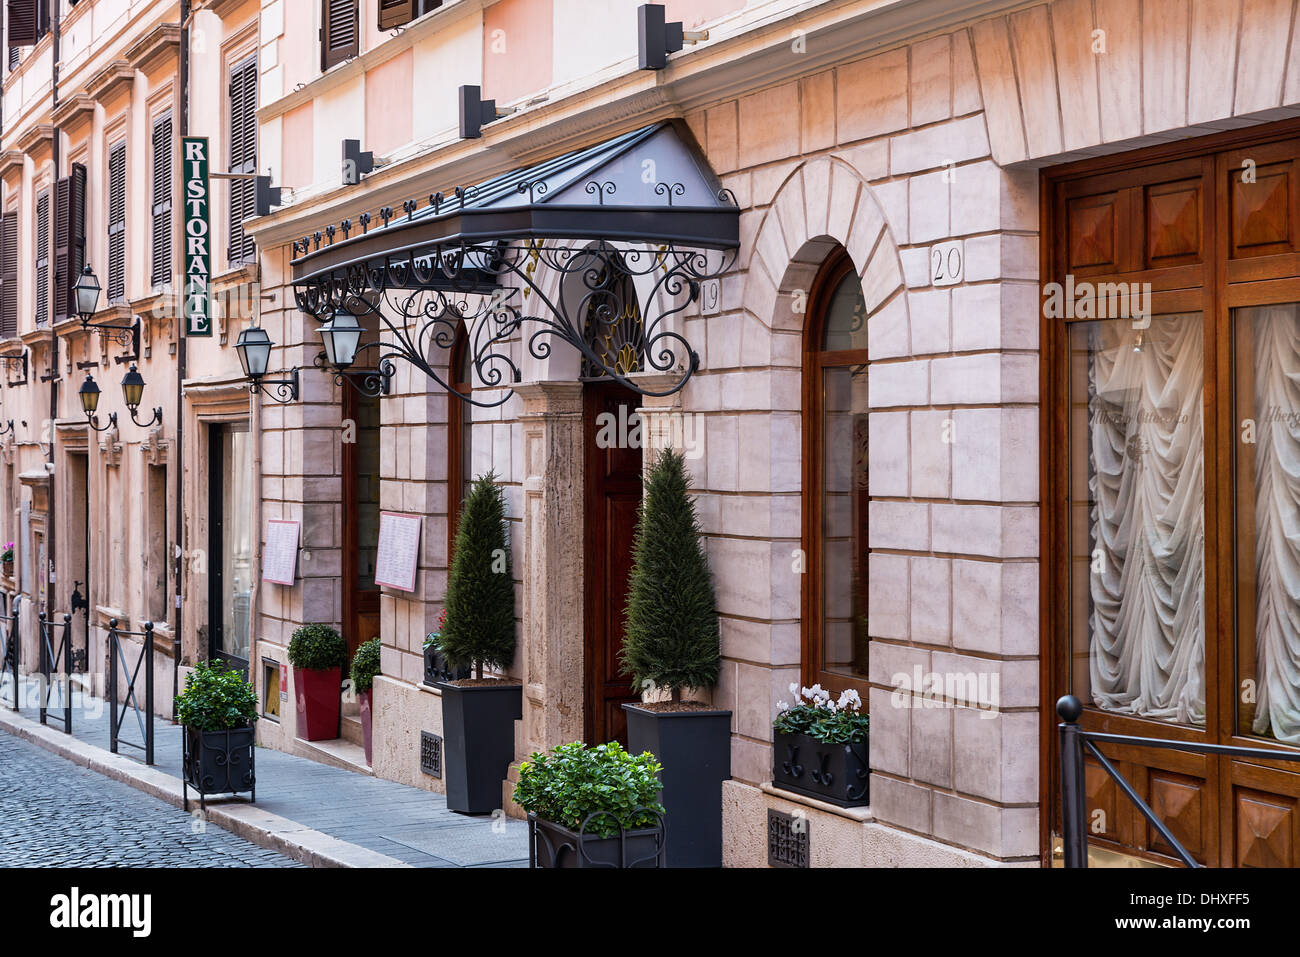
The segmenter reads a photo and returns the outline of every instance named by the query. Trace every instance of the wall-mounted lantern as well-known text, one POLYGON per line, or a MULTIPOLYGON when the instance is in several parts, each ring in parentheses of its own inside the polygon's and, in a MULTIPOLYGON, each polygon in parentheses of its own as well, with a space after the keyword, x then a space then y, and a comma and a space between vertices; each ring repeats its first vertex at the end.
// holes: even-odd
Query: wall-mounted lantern
POLYGON ((110 322, 98 323, 90 321, 96 312, 101 286, 90 265, 86 264, 73 287, 75 308, 83 329, 97 329, 104 335, 115 340, 124 347, 130 347, 132 357, 138 357, 140 344, 140 322, 138 317, 134 318, 130 324, 124 325, 110 322))
MULTIPOLYGON (((145 428, 162 422, 163 416, 161 407, 155 407, 153 416, 148 422, 141 422, 137 417, 137 411, 142 400, 145 383, 136 366, 132 364, 121 382, 124 397, 131 419, 136 425, 145 428)), ((88 371, 78 394, 84 412, 92 429, 99 432, 104 432, 117 426, 117 413, 111 413, 107 424, 101 427, 96 414, 102 390, 88 371)))
POLYGON ((235 347, 245 376, 250 382, 250 392, 260 391, 277 402, 285 403, 298 400, 299 395, 299 379, 297 367, 292 369, 281 379, 265 379, 273 344, 264 328, 257 326, 250 326, 243 329, 237 339, 235 347), (275 387, 274 393, 268 390, 267 386, 275 387))
POLYGON ((115 412, 110 414, 108 423, 102 427, 98 423, 96 412, 99 402, 101 391, 91 374, 87 372, 86 377, 79 390, 79 398, 90 427, 97 432, 104 432, 117 427, 117 416, 115 412))

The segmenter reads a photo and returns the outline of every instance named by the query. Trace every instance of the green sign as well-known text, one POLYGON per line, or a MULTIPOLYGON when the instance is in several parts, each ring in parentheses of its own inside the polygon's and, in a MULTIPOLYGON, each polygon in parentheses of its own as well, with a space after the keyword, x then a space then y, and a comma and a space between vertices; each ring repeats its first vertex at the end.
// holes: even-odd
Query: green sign
POLYGON ((182 137, 182 154, 184 221, 184 290, 183 311, 186 336, 212 336, 211 298, 211 234, 210 219, 209 142, 207 137, 182 137))

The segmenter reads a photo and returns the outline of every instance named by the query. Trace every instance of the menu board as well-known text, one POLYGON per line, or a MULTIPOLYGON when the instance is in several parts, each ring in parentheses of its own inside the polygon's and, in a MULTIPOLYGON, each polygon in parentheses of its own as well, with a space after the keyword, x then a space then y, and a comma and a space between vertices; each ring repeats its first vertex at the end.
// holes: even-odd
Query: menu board
POLYGON ((300 522, 270 519, 267 525, 266 542, 263 554, 263 581, 291 586, 295 584, 300 522))
POLYGON ((418 563, 421 516, 381 511, 375 575, 376 584, 404 591, 414 591, 418 563))

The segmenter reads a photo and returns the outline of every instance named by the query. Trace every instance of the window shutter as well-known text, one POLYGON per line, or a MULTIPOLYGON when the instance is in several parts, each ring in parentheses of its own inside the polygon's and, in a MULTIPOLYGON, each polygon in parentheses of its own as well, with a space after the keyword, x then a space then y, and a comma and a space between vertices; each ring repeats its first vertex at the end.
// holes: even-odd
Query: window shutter
MULTIPOLYGON (((230 86, 230 118, 229 171, 240 173, 256 173, 256 146, 257 64, 255 58, 249 58, 232 68, 230 86)), ((255 253, 252 239, 244 235, 243 220, 255 215, 255 182, 251 179, 231 179, 230 183, 229 236, 227 255, 229 263, 236 264, 251 261, 255 253)))
POLYGON ((108 268, 107 299, 109 303, 121 301, 125 296, 126 184, 126 143, 122 142, 110 149, 108 196, 109 205, 108 228, 108 268))
POLYGON ((390 29, 407 23, 416 17, 416 0, 378 0, 378 25, 381 30, 390 29))
POLYGON ((72 286, 76 279, 69 279, 69 260, 70 238, 69 216, 70 176, 56 180, 54 194, 54 270, 55 276, 54 321, 58 323, 70 315, 69 306, 72 286))
POLYGON ((79 163, 74 163, 71 168, 69 180, 69 217, 68 286, 62 294, 67 304, 67 315, 76 315, 76 298, 73 288, 85 265, 86 229, 86 167, 79 163))
POLYGON ((155 121, 152 138, 153 157, 152 222, 152 249, 151 282, 155 287, 168 284, 172 277, 173 216, 172 211, 173 167, 172 117, 169 112, 155 121))
POLYGON ((18 218, 16 214, 11 213, 0 216, 0 340, 17 336, 18 295, 17 274, 18 248, 18 218))
POLYGON ((38 0, 7 0, 7 43, 10 48, 34 45, 39 38, 38 21, 41 4, 38 0))
POLYGON ((357 56, 359 52, 359 30, 357 0, 322 0, 322 25, 320 33, 322 46, 322 72, 349 58, 357 56))
POLYGON ((50 281, 49 269, 50 263, 50 193, 46 189, 37 197, 36 214, 36 270, 34 291, 36 303, 35 315, 37 326, 45 326, 49 319, 50 281))
POLYGON ((15 46, 8 47, 8 68, 11 72, 17 68, 20 62, 20 52, 19 48, 15 46))

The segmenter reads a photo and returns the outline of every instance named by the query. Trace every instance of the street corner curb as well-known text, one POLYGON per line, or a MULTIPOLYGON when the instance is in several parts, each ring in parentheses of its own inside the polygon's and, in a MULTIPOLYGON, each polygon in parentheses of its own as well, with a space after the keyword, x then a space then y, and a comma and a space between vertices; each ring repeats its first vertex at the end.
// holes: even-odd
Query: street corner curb
MULTIPOLYGON (((208 804, 206 820, 258 846, 279 852, 299 863, 316 868, 407 868, 411 865, 383 854, 342 840, 245 802, 235 802, 228 804, 208 804)), ((0 711, 0 729, 73 763, 132 787, 179 808, 183 808, 182 781, 155 768, 151 768, 41 725, 11 711, 0 711)), ((197 797, 191 797, 189 810, 193 814, 198 808, 197 797)))

